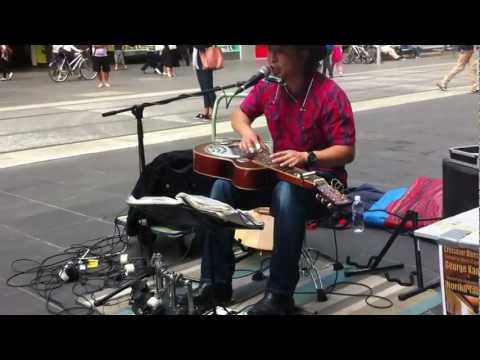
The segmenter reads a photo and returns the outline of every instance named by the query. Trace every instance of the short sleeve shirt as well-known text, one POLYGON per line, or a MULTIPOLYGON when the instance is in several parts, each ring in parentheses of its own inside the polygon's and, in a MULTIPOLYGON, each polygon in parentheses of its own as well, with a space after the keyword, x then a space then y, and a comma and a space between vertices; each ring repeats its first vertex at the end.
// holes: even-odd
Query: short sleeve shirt
MULTIPOLYGON (((321 73, 316 73, 309 93, 306 97, 303 112, 301 108, 304 98, 296 101, 281 84, 264 81, 259 82, 251 91, 240 105, 241 110, 248 116, 251 121, 260 116, 265 115, 270 133, 273 141, 273 152, 286 150, 307 151, 321 150, 334 145, 355 145, 355 127, 353 114, 350 102, 345 93, 334 81, 325 77, 321 73)), ((347 174, 344 167, 326 168, 319 165, 314 167, 314 170, 330 173, 345 184, 347 183, 347 174)))

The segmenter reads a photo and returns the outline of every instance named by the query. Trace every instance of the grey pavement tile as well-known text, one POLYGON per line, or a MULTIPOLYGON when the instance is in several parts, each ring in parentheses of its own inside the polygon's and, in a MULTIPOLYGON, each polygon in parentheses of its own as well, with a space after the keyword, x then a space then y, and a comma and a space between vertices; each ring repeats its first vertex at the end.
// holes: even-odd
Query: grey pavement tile
POLYGON ((22 291, 15 289, 14 293, 7 296, 0 296, 0 314, 5 315, 48 315, 44 301, 22 291))
POLYGON ((62 206, 69 198, 73 197, 80 192, 85 191, 80 187, 74 185, 76 184, 70 184, 66 185, 43 180, 36 183, 33 181, 29 184, 25 184, 22 186, 17 186, 7 191, 12 195, 5 195, 11 198, 18 196, 25 198, 24 202, 28 202, 28 199, 31 199, 31 203, 36 201, 58 206, 62 206))
POLYGON ((45 211, 45 207, 43 205, 32 203, 30 201, 11 196, 10 195, 0 194, 0 199, 1 203, 0 210, 0 224, 7 224, 19 219, 25 218, 39 214, 45 211))
POLYGON ((113 195, 109 194, 101 197, 98 197, 89 201, 83 200, 68 206, 69 209, 97 218, 101 218, 105 220, 112 221, 113 218, 125 209, 126 205, 125 201, 128 195, 113 195))
POLYGON ((71 224, 51 230, 46 230, 40 234, 38 236, 50 242, 64 247, 68 247, 74 244, 78 244, 90 240, 110 236, 114 233, 114 225, 105 223, 95 220, 88 220, 80 223, 71 224))
POLYGON ((17 219, 8 224, 9 225, 14 228, 34 236, 40 234, 53 230, 57 228, 61 228, 69 224, 83 223, 88 218, 62 210, 49 208, 46 208, 42 213, 36 214, 27 218, 17 219))
MULTIPOLYGON (((6 274, 1 274, 0 277, 0 298, 3 298, 8 296, 11 295, 17 294, 17 289, 13 287, 7 285, 7 278, 6 274)), ((1 312, 1 308, 0 310, 1 312)))
MULTIPOLYGON (((32 259, 40 262, 48 256, 53 255, 62 250, 56 245, 58 244, 49 243, 48 239, 34 238, 19 233, 13 229, 2 227, 0 227, 0 273, 8 276, 13 275, 11 268, 11 263, 15 260, 23 258, 32 259)), ((24 270, 24 266, 30 266, 26 263, 22 264, 19 264, 24 270)))

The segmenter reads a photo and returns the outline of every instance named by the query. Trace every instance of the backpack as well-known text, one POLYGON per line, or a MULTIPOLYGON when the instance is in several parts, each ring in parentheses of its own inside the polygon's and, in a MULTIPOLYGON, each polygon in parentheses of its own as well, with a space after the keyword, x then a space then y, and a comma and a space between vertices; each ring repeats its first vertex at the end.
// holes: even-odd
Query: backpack
MULTIPOLYGON (((211 188, 215 179, 198 174, 193 171, 193 150, 183 150, 164 153, 156 157, 151 163, 146 166, 145 170, 141 175, 132 191, 131 195, 138 199, 144 196, 160 196, 175 197, 178 193, 183 192, 190 194, 197 195, 209 196, 211 188)), ((146 217, 137 209, 130 207, 128 212, 127 229, 127 234, 130 236, 138 235, 140 228, 139 221, 146 217)), ((157 224, 150 220, 150 225, 155 225, 168 227, 168 224, 157 224)))

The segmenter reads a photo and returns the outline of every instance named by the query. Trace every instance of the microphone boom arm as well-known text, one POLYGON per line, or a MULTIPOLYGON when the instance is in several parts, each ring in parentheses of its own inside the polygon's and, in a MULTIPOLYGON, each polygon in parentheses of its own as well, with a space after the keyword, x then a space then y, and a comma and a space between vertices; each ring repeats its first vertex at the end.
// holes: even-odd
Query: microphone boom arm
POLYGON ((144 144, 143 137, 144 139, 143 124, 143 112, 145 108, 157 105, 164 105, 175 101, 192 97, 199 96, 236 87, 239 88, 245 84, 244 80, 224 86, 217 86, 213 88, 188 94, 181 94, 174 97, 161 100, 154 102, 146 102, 139 105, 135 105, 125 108, 102 113, 103 117, 113 116, 114 115, 127 112, 131 112, 137 120, 137 134, 138 142, 139 164, 139 172, 142 174, 146 166, 144 144))

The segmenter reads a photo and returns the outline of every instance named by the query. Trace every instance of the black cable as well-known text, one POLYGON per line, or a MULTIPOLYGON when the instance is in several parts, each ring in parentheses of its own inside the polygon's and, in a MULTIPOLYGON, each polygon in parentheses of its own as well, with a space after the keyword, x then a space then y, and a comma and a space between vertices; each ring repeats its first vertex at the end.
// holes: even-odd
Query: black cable
MULTIPOLYGON (((370 210, 365 210, 364 213, 371 212, 382 212, 387 213, 387 214, 398 218, 403 221, 404 217, 395 213, 382 209, 372 209, 370 210)), ((438 217, 436 218, 421 218, 417 219, 418 222, 423 221, 434 221, 441 220, 444 218, 442 217, 438 217)))
POLYGON ((335 277, 333 285, 328 287, 326 290, 327 294, 330 293, 332 293, 336 286, 337 286, 338 276, 339 270, 337 264, 339 263, 338 258, 339 258, 338 253, 338 245, 336 235, 336 230, 334 225, 332 228, 335 250, 335 277))
MULTIPOLYGON (((228 101, 227 103, 226 101, 226 109, 228 109, 231 103, 235 97, 236 96, 231 96, 229 100, 228 101)), ((227 101, 227 98, 226 99, 227 101)))
MULTIPOLYGON (((378 309, 385 309, 389 308, 393 306, 393 302, 385 297, 378 296, 373 294, 373 289, 367 285, 360 283, 343 281, 338 283, 338 277, 339 269, 337 264, 339 263, 338 258, 338 245, 335 226, 332 226, 333 237, 334 241, 335 251, 335 278, 333 284, 327 287, 324 291, 329 294, 344 296, 365 297, 365 303, 369 306, 378 309), (355 294, 338 292, 333 290, 339 285, 355 285, 360 286, 366 288, 369 292, 369 294, 355 294), (381 306, 375 305, 369 302, 370 298, 380 299, 389 303, 389 304, 385 306, 381 306)), ((295 294, 306 294, 315 295, 318 293, 309 291, 305 292, 297 292, 296 290, 295 294)))
MULTIPOLYGON (((346 293, 335 291, 329 291, 328 294, 343 296, 361 297, 365 297, 365 301, 367 305, 373 308, 380 309, 386 309, 390 308, 394 305, 392 301, 388 298, 376 295, 373 294, 373 289, 369 286, 361 283, 351 282, 342 281, 336 284, 339 285, 353 285, 360 286, 366 288, 369 292, 368 294, 364 294, 346 293), (388 302, 388 305, 384 306, 375 305, 369 302, 369 298, 374 298, 382 300, 388 302)), ((311 291, 297 292, 296 290, 295 294, 303 294, 316 295, 316 292, 311 291)))
POLYGON ((445 219, 442 217, 436 217, 438 218, 421 218, 417 219, 418 222, 423 221, 436 221, 445 219))
POLYGON ((46 310, 52 314, 78 314, 78 309, 87 314, 100 313, 96 310, 78 306, 65 307, 63 303, 55 298, 55 291, 67 284, 59 277, 59 273, 70 263, 74 265, 79 273, 79 278, 72 288, 72 294, 84 299, 95 292, 105 289, 105 285, 108 281, 115 280, 123 274, 123 269, 119 262, 118 255, 128 250, 129 243, 125 239, 125 231, 121 232, 116 222, 113 235, 88 240, 79 244, 75 244, 62 252, 48 257, 40 262, 36 260, 23 258, 11 262, 11 268, 14 274, 7 279, 7 285, 11 287, 28 287, 46 300, 46 310), (95 259, 99 261, 100 265, 92 269, 87 266, 88 259, 95 259), (90 291, 86 288, 91 281, 103 282, 103 285, 98 285, 90 291), (83 264, 87 267, 83 272, 79 270, 80 260, 84 260, 83 264), (83 292, 77 291, 80 284, 83 288, 83 292), (18 283, 19 278, 28 278, 18 283), (61 310, 53 310, 53 306, 61 310))

